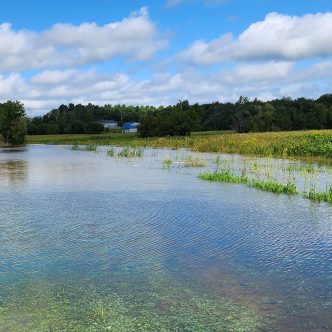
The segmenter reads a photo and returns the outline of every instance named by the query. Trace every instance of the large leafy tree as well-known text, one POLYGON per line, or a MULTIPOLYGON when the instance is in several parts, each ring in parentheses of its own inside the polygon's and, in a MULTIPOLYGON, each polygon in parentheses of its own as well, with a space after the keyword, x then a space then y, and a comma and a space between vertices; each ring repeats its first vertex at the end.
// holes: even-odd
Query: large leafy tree
POLYGON ((7 102, 0 104, 0 135, 2 139, 6 145, 19 146, 25 144, 25 138, 27 131, 26 116, 24 107, 22 103, 18 101, 7 101, 7 102))

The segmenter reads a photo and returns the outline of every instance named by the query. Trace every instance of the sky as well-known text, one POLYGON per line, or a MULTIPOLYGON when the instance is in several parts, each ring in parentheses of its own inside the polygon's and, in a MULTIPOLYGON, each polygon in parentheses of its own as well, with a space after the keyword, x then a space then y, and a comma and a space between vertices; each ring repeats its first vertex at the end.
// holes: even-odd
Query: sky
POLYGON ((241 96, 266 100, 282 97, 297 97, 317 98, 324 93, 332 93, 332 0, 324 0, 139 0, 135 1, 89 0, 29 0, 1 0, 0 21, 0 102, 8 100, 21 100, 29 116, 44 114, 61 104, 78 103, 144 105, 169 105, 185 99, 191 103, 234 102, 241 96))

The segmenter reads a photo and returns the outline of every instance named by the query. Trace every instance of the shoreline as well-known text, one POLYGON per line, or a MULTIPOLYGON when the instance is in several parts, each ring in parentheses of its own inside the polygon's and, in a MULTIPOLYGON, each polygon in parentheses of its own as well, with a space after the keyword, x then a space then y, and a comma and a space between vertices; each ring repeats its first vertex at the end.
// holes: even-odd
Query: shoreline
POLYGON ((164 137, 140 138, 133 134, 113 134, 115 133, 95 135, 83 134, 59 135, 48 135, 28 136, 27 144, 77 145, 116 146, 124 146, 177 149, 184 148, 192 152, 236 154, 259 157, 272 158, 293 159, 326 163, 332 162, 332 130, 318 130, 313 131, 271 132, 242 134, 229 132, 198 132, 186 137, 164 137))

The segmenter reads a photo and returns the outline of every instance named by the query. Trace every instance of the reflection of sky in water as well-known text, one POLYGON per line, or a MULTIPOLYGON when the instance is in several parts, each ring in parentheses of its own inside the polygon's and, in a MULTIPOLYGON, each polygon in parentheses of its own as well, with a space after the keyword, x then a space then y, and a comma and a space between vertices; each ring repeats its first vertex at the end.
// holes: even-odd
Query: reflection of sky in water
MULTIPOLYGON (((77 283, 98 280, 110 292, 128 272, 133 273, 131 283, 161 271, 179 282, 178 287, 200 290, 202 297, 209 290, 229 297, 240 304, 251 305, 264 316, 277 315, 279 327, 308 332, 322 326, 332 327, 331 303, 332 293, 332 211, 330 206, 314 204, 301 198, 262 192, 239 185, 202 182, 195 175, 201 170, 175 167, 168 171, 162 168, 162 160, 169 155, 175 160, 189 153, 182 151, 146 151, 148 157, 141 159, 108 158, 105 153, 74 152, 62 147, 33 146, 25 152, 0 155, 0 283, 4 285, 25 280, 49 280, 66 283, 73 279, 77 283)), ((140 289, 142 300, 148 290, 143 282, 140 289)))

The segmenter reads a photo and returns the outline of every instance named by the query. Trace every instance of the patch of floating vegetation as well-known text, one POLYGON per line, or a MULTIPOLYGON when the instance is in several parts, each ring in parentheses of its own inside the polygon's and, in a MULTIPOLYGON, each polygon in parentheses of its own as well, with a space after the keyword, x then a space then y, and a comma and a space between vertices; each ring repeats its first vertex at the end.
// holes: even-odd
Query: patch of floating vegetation
POLYGON ((259 314, 243 305, 237 304, 228 299, 194 288, 184 288, 182 283, 167 275, 163 271, 138 273, 134 271, 133 275, 124 275, 126 271, 121 271, 120 276, 114 275, 112 280, 118 281, 113 285, 96 284, 88 281, 68 282, 63 283, 44 280, 25 282, 20 285, 11 285, 9 290, 3 288, 2 292, 10 292, 1 304, 0 315, 0 323, 2 331, 21 332, 63 331, 78 332, 97 332, 104 331, 125 332, 162 331, 160 332, 187 331, 203 332, 208 331, 235 331, 242 332, 263 330, 268 327, 268 323, 259 314))

